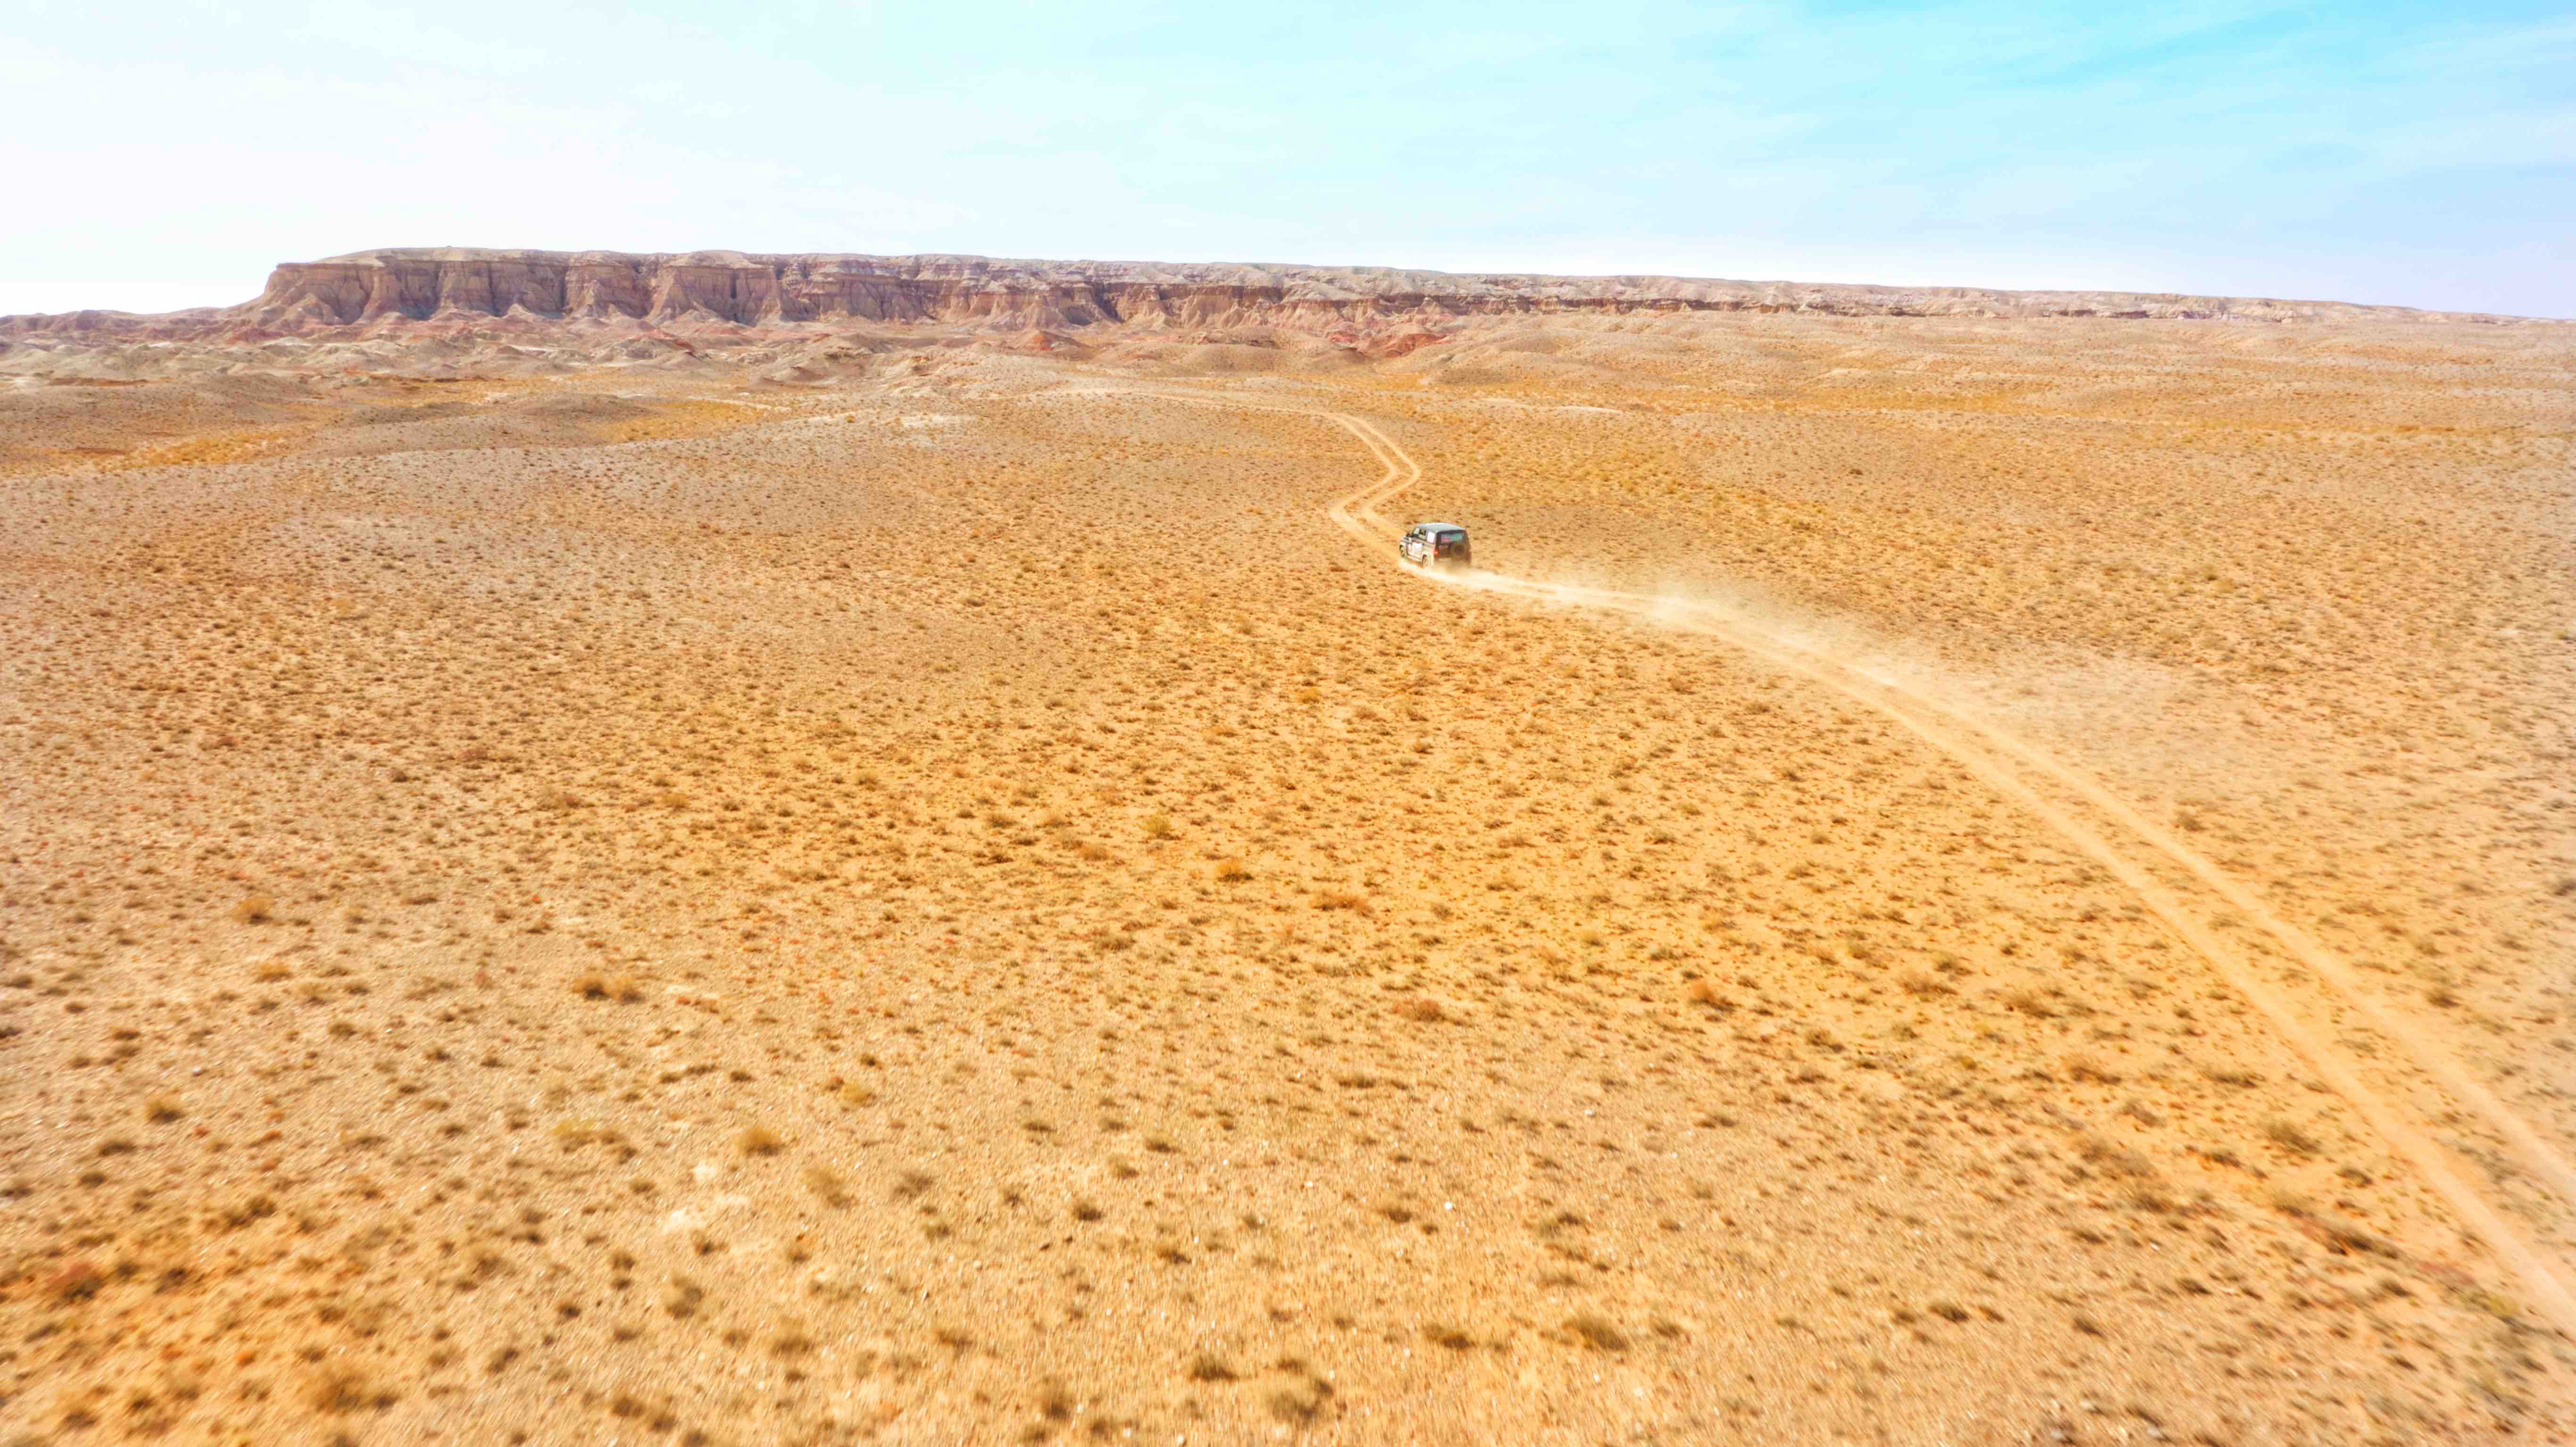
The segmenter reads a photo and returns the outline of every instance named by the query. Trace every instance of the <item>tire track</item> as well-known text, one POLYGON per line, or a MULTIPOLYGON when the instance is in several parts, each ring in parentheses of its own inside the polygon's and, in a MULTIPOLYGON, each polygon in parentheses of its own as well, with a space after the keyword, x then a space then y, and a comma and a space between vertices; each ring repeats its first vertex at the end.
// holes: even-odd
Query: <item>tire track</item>
MULTIPOLYGON (((2541 1314, 2562 1333, 2576 1338, 2576 1297, 2560 1264, 2478 1189, 2471 1174, 2411 1115, 2366 1082, 2346 1054, 2310 1025, 2213 921, 2136 856, 2142 854, 2195 880, 2298 962, 2327 992, 2401 1047, 2411 1063, 2502 1138, 2562 1205, 2576 1205, 2576 1173, 2564 1155, 2439 1046, 2395 1016, 2328 949, 2263 903, 2250 888, 2090 777, 1978 717, 1869 674, 1849 659, 1781 635, 1726 607, 1571 585, 1537 583, 1482 571, 1437 575, 1409 568, 1428 582, 1621 613, 1725 642, 1886 715, 2038 819, 2131 891, 2279 1031, 2288 1044, 2438 1193, 2520 1281, 2541 1314)), ((1199 397, 1188 400, 1318 416, 1350 432, 1386 470, 1373 483, 1328 505, 1330 520, 1382 555, 1397 556, 1381 507, 1421 480, 1421 466, 1373 424, 1350 413, 1199 397)))

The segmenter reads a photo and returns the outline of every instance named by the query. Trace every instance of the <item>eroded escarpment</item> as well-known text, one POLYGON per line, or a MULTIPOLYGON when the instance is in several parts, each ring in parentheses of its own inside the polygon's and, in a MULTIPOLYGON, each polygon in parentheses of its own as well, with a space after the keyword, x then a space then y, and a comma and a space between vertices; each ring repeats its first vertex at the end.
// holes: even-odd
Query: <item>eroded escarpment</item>
POLYGON ((684 254, 417 248, 379 250, 277 266, 259 296, 238 306, 145 316, 100 311, 0 319, 0 334, 195 339, 258 333, 291 335, 344 327, 493 318, 765 327, 834 322, 928 323, 1009 329, 1075 330, 1106 326, 1217 328, 1276 326, 1318 331, 1477 316, 1737 311, 1863 316, 2084 317, 2256 321, 2440 319, 2443 314, 2341 303, 2158 294, 1874 286, 1647 276, 1572 277, 1256 264, 1012 260, 956 255, 756 254, 713 250, 684 254))

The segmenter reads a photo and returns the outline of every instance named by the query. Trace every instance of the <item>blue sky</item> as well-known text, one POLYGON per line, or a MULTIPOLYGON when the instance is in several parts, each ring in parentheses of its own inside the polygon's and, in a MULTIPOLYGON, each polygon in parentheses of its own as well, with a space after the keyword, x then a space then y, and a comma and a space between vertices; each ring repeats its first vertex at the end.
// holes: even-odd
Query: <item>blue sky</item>
POLYGON ((1272 261, 2259 294, 2576 317, 2576 7, 2532 5, 1696 5, 1614 0, 1574 4, 775 4, 100 4, 15 0, 0 15, 0 73, 12 102, 0 154, 15 214, 0 230, 0 312, 91 305, 149 309, 247 298, 275 261, 390 245, 977 252, 994 255, 1272 261))

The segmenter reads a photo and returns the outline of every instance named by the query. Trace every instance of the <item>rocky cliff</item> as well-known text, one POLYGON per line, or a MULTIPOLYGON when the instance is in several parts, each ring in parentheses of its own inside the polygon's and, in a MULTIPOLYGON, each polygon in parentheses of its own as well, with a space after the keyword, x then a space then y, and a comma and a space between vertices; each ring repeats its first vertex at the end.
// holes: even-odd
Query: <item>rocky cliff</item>
POLYGON ((534 322, 581 319, 668 328, 787 328, 838 323, 927 323, 1011 330, 1076 331, 1102 326, 1210 329, 1274 325, 1302 330, 1410 325, 1486 315, 1700 311, 1792 312, 1850 316, 2089 317, 2286 321, 2363 319, 2502 320, 2340 303, 2175 295, 1753 282, 1651 276, 1567 277, 1272 265, 1007 260, 957 255, 552 252, 451 248, 382 250, 277 266, 260 296, 238 306, 144 317, 100 312, 0 319, 0 334, 185 338, 301 334, 334 329, 497 318, 534 322))

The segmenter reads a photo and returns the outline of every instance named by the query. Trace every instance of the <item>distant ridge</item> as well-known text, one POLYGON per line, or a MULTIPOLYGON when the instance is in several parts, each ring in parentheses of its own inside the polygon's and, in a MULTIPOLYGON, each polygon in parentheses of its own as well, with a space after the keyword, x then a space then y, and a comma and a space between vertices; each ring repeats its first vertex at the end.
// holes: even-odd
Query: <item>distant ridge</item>
POLYGON ((1579 277, 1296 265, 1019 260, 953 255, 560 252, 463 248, 392 248, 277 266, 259 296, 237 306, 148 315, 100 311, 0 318, 0 336, 79 336, 105 340, 235 340, 494 318, 525 324, 588 322, 673 329, 826 327, 844 323, 931 323, 1003 330, 1072 332, 1101 327, 1204 329, 1267 326, 1303 330, 1418 326, 1450 318, 1520 314, 1797 313, 1863 317, 2106 318, 2280 323, 2361 320, 2520 323, 2530 319, 2322 301, 2138 293, 1881 286, 1645 276, 1579 277))

